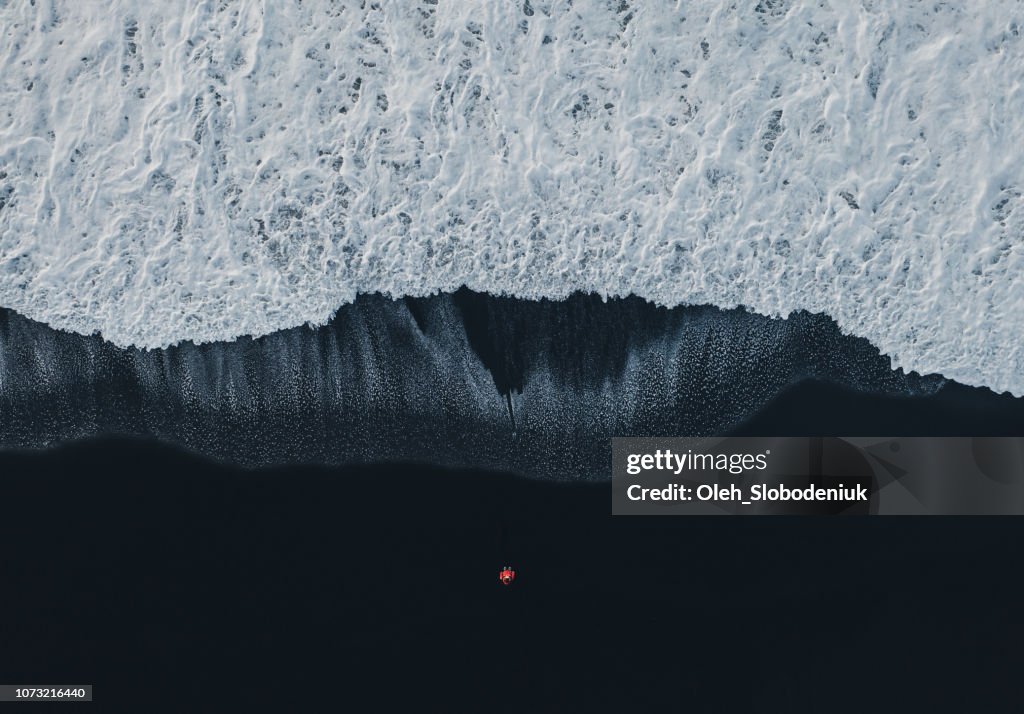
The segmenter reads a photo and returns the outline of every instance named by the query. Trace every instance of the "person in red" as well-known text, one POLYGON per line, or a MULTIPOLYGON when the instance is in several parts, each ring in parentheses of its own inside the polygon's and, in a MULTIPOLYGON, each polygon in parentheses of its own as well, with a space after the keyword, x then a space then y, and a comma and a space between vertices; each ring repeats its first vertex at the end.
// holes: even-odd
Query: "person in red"
POLYGON ((499 578, 503 585, 510 585, 514 581, 515 577, 515 571, 511 567, 506 565, 501 571, 499 575, 499 578))

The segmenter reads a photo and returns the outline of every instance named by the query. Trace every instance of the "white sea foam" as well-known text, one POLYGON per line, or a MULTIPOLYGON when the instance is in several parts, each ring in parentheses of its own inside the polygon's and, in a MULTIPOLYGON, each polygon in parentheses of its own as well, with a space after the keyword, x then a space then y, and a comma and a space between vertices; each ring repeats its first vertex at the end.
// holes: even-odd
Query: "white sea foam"
POLYGON ((899 366, 1024 395, 1024 7, 1019 1, 747 0, 738 3, 612 0, 254 1, 0 0, 0 304, 59 327, 145 347, 255 335, 306 322, 321 323, 359 292, 420 295, 460 287, 527 297, 560 297, 578 289, 614 296, 633 293, 663 304, 709 303, 781 316, 798 309, 829 313, 848 332, 869 338, 899 366))

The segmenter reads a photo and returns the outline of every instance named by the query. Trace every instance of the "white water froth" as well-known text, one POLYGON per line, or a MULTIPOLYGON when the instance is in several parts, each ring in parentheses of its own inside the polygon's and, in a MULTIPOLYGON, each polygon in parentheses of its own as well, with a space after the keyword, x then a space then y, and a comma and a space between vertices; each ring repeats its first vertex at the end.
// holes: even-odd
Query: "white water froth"
POLYGON ((417 296, 460 287, 524 297, 561 297, 579 289, 616 297, 633 293, 665 305, 709 303, 783 316, 797 309, 829 313, 845 331, 868 338, 901 367, 1024 394, 1024 6, 1014 0, 968 2, 888 0, 748 0, 736 3, 611 0, 242 1, 0 0, 0 304, 52 325, 143 348, 256 335, 307 322, 322 323, 360 291, 417 296))

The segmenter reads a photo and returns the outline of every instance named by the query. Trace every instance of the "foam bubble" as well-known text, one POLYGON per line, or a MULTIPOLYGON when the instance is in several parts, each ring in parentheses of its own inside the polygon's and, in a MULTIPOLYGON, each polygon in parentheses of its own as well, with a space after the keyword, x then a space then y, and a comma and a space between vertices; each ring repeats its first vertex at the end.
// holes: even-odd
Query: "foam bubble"
POLYGON ((54 326, 143 347, 257 335, 307 322, 319 324, 361 292, 422 295, 466 286, 491 293, 558 298, 580 289, 614 297, 634 293, 661 304, 706 303, 782 316, 799 309, 830 314, 849 333, 868 338, 903 368, 1024 394, 1024 172, 1014 149, 1024 144, 1024 9, 1011 0, 984 3, 814 2, 763 0, 742 3, 592 0, 259 3, 254 1, 66 2, 0 2, 0 303, 54 326))

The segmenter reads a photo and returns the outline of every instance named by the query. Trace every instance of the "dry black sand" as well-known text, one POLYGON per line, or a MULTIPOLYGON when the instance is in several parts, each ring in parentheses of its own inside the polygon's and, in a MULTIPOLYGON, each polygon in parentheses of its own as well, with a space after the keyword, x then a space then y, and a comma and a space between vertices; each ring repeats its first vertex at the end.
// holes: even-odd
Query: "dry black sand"
POLYGON ((722 518, 611 518, 607 485, 564 486, 486 472, 453 472, 418 465, 242 471, 147 441, 103 440, 32 454, 5 454, 0 465, 0 614, 0 679, 13 684, 95 684, 94 711, 388 711, 398 700, 418 711, 1009 711, 1016 700, 1022 623, 1020 570, 1024 520, 1009 518, 722 518), (498 570, 508 563, 520 576, 510 588, 498 584, 498 570))

